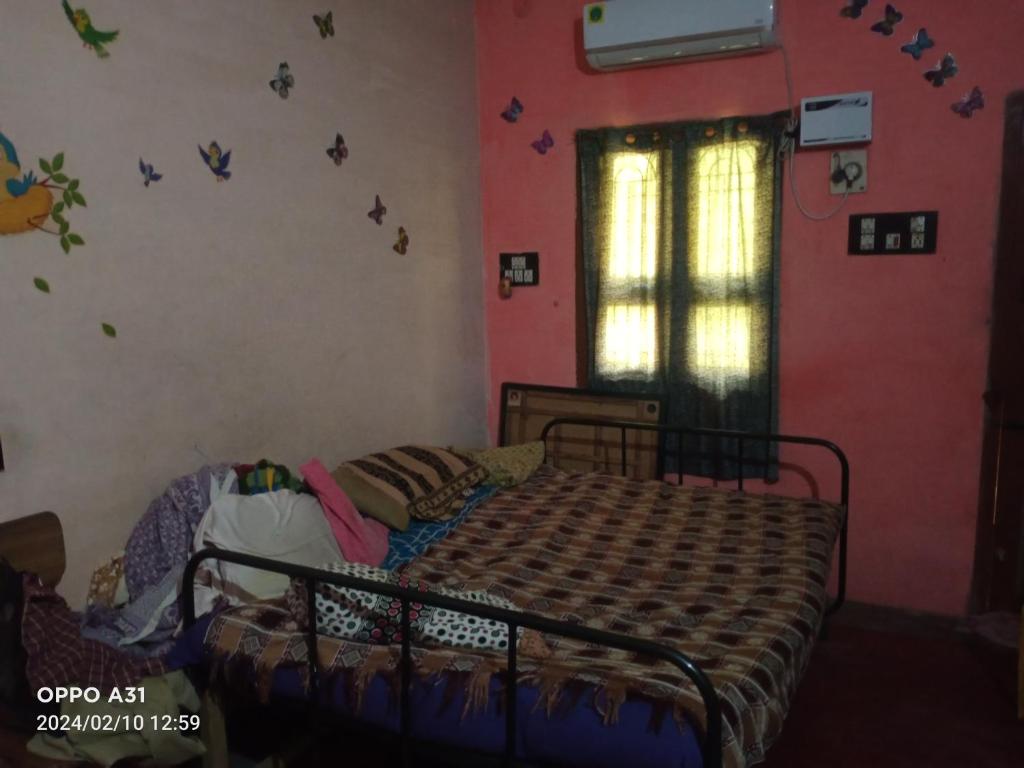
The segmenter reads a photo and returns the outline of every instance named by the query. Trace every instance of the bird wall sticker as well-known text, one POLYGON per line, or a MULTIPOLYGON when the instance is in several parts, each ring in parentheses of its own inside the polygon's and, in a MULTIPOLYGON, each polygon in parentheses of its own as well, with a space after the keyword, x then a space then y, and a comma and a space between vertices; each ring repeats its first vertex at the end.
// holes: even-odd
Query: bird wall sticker
POLYGON ((98 57, 102 59, 108 58, 110 54, 104 46, 115 41, 119 34, 118 30, 106 32, 95 29, 92 24, 89 14, 84 8, 72 9, 67 0, 62 0, 62 6, 66 16, 82 41, 83 46, 95 51, 98 57))
POLYGON ((199 152, 204 162, 215 176, 218 182, 229 180, 232 174, 227 170, 231 157, 231 150, 223 153, 217 141, 212 141, 209 145, 205 152, 201 145, 198 146, 199 152))
MULTIPOLYGON (((83 208, 87 206, 79 179, 70 177, 65 171, 65 154, 59 151, 51 160, 39 158, 39 174, 23 165, 14 143, 0 131, 0 236, 40 232, 56 238, 65 254, 70 254, 72 248, 85 245, 84 239, 77 233, 72 231, 67 212, 78 206, 83 208)), ((48 279, 38 276, 32 279, 35 288, 45 294, 52 294, 52 288, 48 279)), ((102 323, 101 328, 106 335, 112 338, 116 337, 116 329, 108 323, 102 323)))
POLYGON ((139 169, 143 177, 145 186, 148 188, 151 182, 156 182, 162 179, 162 174, 156 172, 153 165, 145 163, 141 157, 139 159, 139 169))

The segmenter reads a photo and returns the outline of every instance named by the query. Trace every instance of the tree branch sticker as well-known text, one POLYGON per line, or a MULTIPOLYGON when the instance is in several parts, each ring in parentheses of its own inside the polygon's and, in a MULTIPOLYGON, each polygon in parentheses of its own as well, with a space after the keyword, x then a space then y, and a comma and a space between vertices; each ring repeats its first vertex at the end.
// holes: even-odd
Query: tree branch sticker
POLYGON ((84 47, 95 51, 98 57, 102 59, 108 58, 110 54, 103 45, 113 42, 117 39, 119 31, 105 32, 97 30, 93 26, 89 15, 84 8, 72 9, 67 0, 63 0, 62 6, 69 21, 82 41, 84 47))
MULTIPOLYGON (((38 162, 41 179, 37 177, 35 171, 23 169, 14 144, 0 132, 0 235, 13 235, 36 231, 43 232, 57 238, 64 253, 68 255, 73 247, 85 245, 85 240, 73 230, 66 214, 76 206, 86 207, 86 200, 80 188, 80 180, 67 175, 64 168, 65 156, 61 151, 50 160, 40 158, 38 162), (60 199, 53 202, 58 194, 60 199)), ((42 277, 34 277, 33 284, 41 293, 51 294, 51 284, 42 277)), ((105 323, 101 327, 108 336, 116 337, 116 329, 105 323)))

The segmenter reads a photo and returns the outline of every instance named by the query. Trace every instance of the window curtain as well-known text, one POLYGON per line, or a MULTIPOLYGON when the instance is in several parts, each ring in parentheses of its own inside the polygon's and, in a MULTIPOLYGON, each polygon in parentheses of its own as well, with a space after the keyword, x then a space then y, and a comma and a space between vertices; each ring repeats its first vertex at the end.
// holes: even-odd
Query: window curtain
MULTIPOLYGON (((577 133, 580 240, 585 300, 588 386, 598 390, 652 393, 667 398, 667 423, 697 427, 760 432, 777 431, 777 333, 781 182, 778 149, 786 114, 768 116, 581 131, 577 133)), ((666 448, 666 470, 726 479, 738 475, 738 445, 735 440, 689 436, 681 447, 669 438, 666 448)), ((776 478, 775 446, 746 441, 743 447, 744 477, 776 478)))

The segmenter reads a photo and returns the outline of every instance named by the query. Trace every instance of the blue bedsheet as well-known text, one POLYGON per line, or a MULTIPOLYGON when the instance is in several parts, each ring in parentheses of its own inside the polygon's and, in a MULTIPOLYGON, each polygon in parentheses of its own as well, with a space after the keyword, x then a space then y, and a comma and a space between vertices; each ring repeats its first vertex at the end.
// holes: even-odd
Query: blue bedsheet
POLYGON ((445 537, 468 517, 476 507, 494 495, 498 490, 498 486, 482 485, 473 490, 467 498, 457 516, 447 521, 440 522, 412 520, 408 528, 401 532, 392 530, 389 535, 389 547, 386 559, 381 567, 387 570, 392 570, 412 560, 422 554, 433 543, 445 537))
MULTIPOLYGON (((539 691, 535 686, 519 685, 516 753, 521 760, 585 768, 699 768, 702 764, 698 736, 694 728, 680 729, 668 715, 656 733, 650 728, 651 704, 629 699, 621 706, 616 725, 606 726, 592 703, 593 690, 585 691, 575 706, 561 708, 549 715, 538 705, 539 691)), ((461 717, 465 701, 464 686, 457 684, 453 698, 448 699, 444 680, 415 681, 411 687, 413 737, 499 754, 504 749, 503 682, 496 676, 491 682, 488 709, 461 717)), ((319 704, 367 724, 399 732, 399 712, 393 687, 380 675, 369 682, 360 711, 355 715, 344 684, 336 680, 321 680, 319 704)), ((211 618, 206 616, 182 636, 166 660, 171 668, 200 665, 207 660, 202 641, 211 618)), ((272 697, 301 701, 306 695, 298 670, 280 668, 273 673, 272 697)))

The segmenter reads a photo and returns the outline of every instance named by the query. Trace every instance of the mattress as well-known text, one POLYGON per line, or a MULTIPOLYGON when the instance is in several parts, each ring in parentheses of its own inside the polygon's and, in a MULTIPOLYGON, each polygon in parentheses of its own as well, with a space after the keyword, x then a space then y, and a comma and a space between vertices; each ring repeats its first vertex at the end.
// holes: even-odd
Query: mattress
MULTIPOLYGON (((722 702, 724 762, 731 768, 756 764, 779 734, 793 694, 805 668, 827 606, 826 583, 844 510, 833 504, 697 487, 679 488, 661 483, 590 473, 565 473, 544 467, 523 484, 485 499, 462 524, 402 568, 411 579, 462 590, 482 590, 510 600, 521 609, 562 620, 666 643, 693 658, 711 678, 722 702)), ((522 718, 519 738, 527 759, 555 759, 570 765, 694 766, 704 712, 698 692, 678 670, 621 652, 548 636, 551 657, 542 661, 521 660, 522 718), (577 762, 582 742, 603 746, 577 762)), ((486 747, 500 750, 504 725, 494 702, 503 662, 484 653, 429 648, 416 657, 417 668, 432 674, 416 676, 416 732, 424 727, 432 738, 456 744, 497 735, 486 747)), ((351 642, 321 638, 320 663, 335 684, 326 686, 336 707, 372 721, 397 717, 386 701, 396 665, 382 664, 367 672, 381 651, 351 642), (364 681, 359 702, 351 696, 353 678, 364 681)), ((275 638, 274 667, 293 666, 294 689, 276 671, 269 687, 282 695, 300 693, 306 639, 300 634, 274 630, 222 616, 211 622, 201 641, 207 655, 241 657, 275 638)), ((196 643, 196 628, 186 636, 196 643)))

